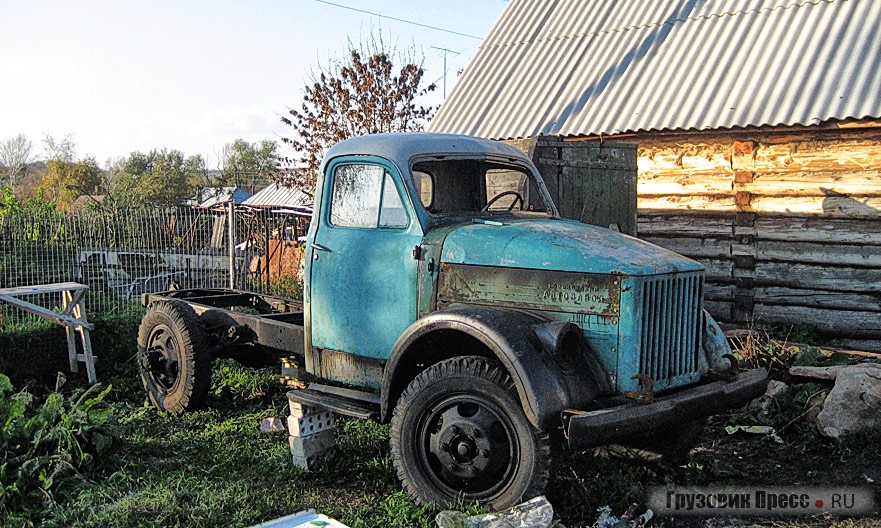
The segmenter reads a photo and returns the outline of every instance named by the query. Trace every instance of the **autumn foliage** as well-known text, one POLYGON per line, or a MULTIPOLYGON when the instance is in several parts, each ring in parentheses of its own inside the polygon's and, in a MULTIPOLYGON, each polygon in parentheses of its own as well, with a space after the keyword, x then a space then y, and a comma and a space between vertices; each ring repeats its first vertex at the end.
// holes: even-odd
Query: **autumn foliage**
POLYGON ((294 156, 281 159, 284 167, 280 177, 285 184, 297 186, 310 192, 314 187, 320 164, 326 150, 335 143, 347 138, 371 133, 417 131, 422 130, 436 108, 418 105, 419 98, 436 87, 432 84, 422 88, 424 72, 422 66, 395 53, 383 50, 381 44, 365 51, 349 47, 347 61, 340 61, 323 68, 306 88, 300 110, 290 109, 287 116, 282 116, 282 121, 293 128, 293 137, 281 138, 295 150, 294 156), (396 58, 406 63, 398 69, 394 63, 396 58))

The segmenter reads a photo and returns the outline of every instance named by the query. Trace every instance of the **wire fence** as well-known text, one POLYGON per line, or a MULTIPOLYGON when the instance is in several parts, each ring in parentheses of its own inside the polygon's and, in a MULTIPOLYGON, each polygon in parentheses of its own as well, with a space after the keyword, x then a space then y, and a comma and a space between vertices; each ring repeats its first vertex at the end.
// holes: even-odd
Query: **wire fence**
MULTIPOLYGON (((0 215, 0 288, 67 282, 88 284, 87 310, 90 317, 139 310, 141 294, 177 288, 234 288, 288 297, 301 296, 301 250, 297 241, 305 232, 307 220, 300 216, 263 210, 237 209, 231 217, 228 211, 181 207, 64 213, 40 211, 16 211, 0 215)), ((0 326, 30 321, 30 316, 4 304, 0 313, 0 326)), ((49 308, 58 307, 61 300, 49 295, 28 300, 49 308)))

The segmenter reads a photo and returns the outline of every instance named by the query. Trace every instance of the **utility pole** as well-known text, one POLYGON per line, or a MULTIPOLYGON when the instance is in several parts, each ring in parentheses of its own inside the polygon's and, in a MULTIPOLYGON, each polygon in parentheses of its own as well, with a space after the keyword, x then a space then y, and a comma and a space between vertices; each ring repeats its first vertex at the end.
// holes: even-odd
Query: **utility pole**
POLYGON ((454 55, 458 55, 461 53, 454 50, 449 49, 436 46, 431 46, 431 48, 436 49, 443 54, 443 98, 446 99, 446 86, 447 64, 447 55, 452 52, 454 55))

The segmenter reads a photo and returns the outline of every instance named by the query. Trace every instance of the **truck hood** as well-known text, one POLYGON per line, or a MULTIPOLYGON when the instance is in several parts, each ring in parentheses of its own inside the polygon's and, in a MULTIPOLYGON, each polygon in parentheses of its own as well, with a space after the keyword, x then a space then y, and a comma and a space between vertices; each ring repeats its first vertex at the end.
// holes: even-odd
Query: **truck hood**
POLYGON ((445 263, 603 274, 640 276, 704 270, 701 264, 668 250, 641 240, 603 228, 563 219, 519 219, 505 218, 491 221, 476 219, 472 223, 461 225, 450 230, 444 241, 440 260, 445 263))

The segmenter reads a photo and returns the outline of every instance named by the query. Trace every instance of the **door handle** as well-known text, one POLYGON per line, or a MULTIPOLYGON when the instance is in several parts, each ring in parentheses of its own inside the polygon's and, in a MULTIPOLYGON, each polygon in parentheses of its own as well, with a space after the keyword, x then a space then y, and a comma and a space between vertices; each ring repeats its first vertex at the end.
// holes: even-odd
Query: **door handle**
POLYGON ((313 249, 326 252, 333 252, 328 248, 323 246, 313 242, 310 244, 313 249))

